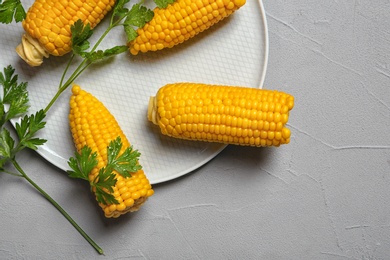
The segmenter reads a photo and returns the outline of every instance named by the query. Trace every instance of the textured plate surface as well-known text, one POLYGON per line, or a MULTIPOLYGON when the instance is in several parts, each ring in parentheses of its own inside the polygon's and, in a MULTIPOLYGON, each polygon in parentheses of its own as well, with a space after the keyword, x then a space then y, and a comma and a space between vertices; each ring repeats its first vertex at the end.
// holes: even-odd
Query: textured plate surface
MULTIPOLYGON (((146 115, 149 96, 153 96, 160 87, 168 83, 181 82, 198 82, 214 84, 236 85, 261 88, 265 77, 268 55, 268 39, 266 19, 262 1, 249 1, 231 16, 190 40, 173 48, 154 53, 140 54, 136 56, 124 54, 106 62, 89 67, 75 82, 101 100, 114 115, 131 143, 141 152, 140 162, 152 184, 168 181, 186 174, 203 165, 224 149, 225 145, 213 143, 184 141, 162 136, 157 128, 148 121, 146 115)), ((45 107, 54 95, 69 57, 49 57, 41 67, 31 68, 22 61, 14 51, 21 38, 23 31, 20 24, 4 25, 0 24, 1 35, 0 40, 0 63, 1 69, 9 64, 15 68, 20 80, 28 82, 32 112, 45 107)), ((68 125, 67 117, 69 106, 70 89, 67 89, 60 97, 49 112, 46 119, 47 126, 40 132, 39 136, 48 140, 37 152, 50 162, 63 170, 68 170, 67 160, 75 153, 68 125)), ((124 44, 124 35, 120 29, 111 32, 102 44, 101 48, 124 44)), ((97 28, 91 40, 92 43, 101 34, 108 20, 104 20, 97 28)), ((25 1, 23 6, 28 7, 32 1, 25 1)))

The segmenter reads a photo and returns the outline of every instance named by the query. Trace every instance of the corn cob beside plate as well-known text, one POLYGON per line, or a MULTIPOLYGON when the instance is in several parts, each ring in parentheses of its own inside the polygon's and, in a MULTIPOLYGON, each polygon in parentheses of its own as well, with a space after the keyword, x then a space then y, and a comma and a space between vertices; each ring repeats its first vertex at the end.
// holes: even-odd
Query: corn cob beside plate
POLYGON ((294 107, 294 97, 284 92, 243 87, 225 86, 190 83, 178 83, 174 84, 168 84, 159 89, 155 97, 150 98, 148 109, 148 119, 160 127, 162 134, 177 138, 192 140, 215 142, 230 144, 253 146, 278 146, 290 142, 291 132, 286 126, 289 116, 289 111, 294 107))
MULTIPOLYGON (((121 149, 121 154, 130 144, 114 117, 101 102, 89 93, 81 89, 78 85, 72 87, 72 95, 70 99, 70 108, 69 119, 71 131, 76 148, 79 153, 84 146, 90 147, 92 151, 97 153, 98 165, 90 172, 89 177, 90 181, 93 181, 99 173, 99 170, 107 164, 107 148, 110 142, 120 136, 123 145, 121 149)), ((131 173, 131 177, 126 178, 116 172, 116 177, 117 181, 115 187, 113 187, 113 195, 119 204, 108 204, 98 203, 103 210, 106 217, 117 217, 128 212, 136 211, 154 192, 143 170, 138 170, 137 172, 131 173)))
POLYGON ((26 18, 22 23, 24 29, 26 33, 22 36, 22 40, 21 44, 17 46, 16 50, 20 57, 32 66, 38 66, 42 64, 44 58, 50 55, 61 56, 71 51, 71 32, 70 28, 77 20, 81 19, 84 24, 90 24, 91 28, 94 28, 114 6, 116 0, 90 0, 86 1, 78 0, 36 0, 27 12, 26 18))

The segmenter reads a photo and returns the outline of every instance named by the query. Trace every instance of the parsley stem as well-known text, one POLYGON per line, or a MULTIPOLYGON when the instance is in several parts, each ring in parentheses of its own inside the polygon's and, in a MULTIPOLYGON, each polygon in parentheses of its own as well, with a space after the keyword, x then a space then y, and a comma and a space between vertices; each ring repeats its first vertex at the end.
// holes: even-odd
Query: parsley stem
MULTIPOLYGON (((65 75, 68 68, 68 65, 61 79, 59 88, 58 89, 56 93, 45 108, 44 111, 46 114, 52 106, 64 91, 73 83, 75 79, 79 77, 79 75, 92 63, 85 59, 84 59, 75 70, 65 83, 62 83, 65 75)), ((69 63, 72 61, 73 57, 72 57, 69 62, 69 63)))
POLYGON ((1 171, 10 175, 18 177, 25 177, 23 175, 16 173, 3 169, 1 169, 1 171))
POLYGON ((30 179, 15 159, 11 159, 14 166, 29 183, 37 190, 55 207, 74 227, 95 249, 99 254, 104 254, 103 249, 98 246, 87 234, 70 216, 55 200, 42 189, 31 179, 30 179))
MULTIPOLYGON (((59 85, 59 87, 56 93, 50 101, 44 110, 45 113, 49 112, 48 111, 56 101, 67 88, 81 75, 83 71, 89 67, 92 63, 88 58, 84 58, 82 61, 69 77, 65 83, 63 83, 65 78, 65 76, 70 67, 70 65, 73 60, 75 56, 73 53, 62 75, 59 85)), ((91 53, 95 51, 100 44, 107 35, 116 25, 110 25, 99 38, 90 51, 91 53)))
POLYGON ((60 84, 59 83, 59 87, 60 89, 62 85, 63 87, 63 82, 68 70, 69 70, 71 64, 75 56, 75 55, 73 52, 72 54, 69 61, 68 62, 64 71, 61 77, 60 84))
MULTIPOLYGON (((71 57, 61 77, 59 85, 57 92, 54 96, 50 101, 44 110, 46 114, 52 106, 61 95, 80 75, 84 70, 90 66, 93 62, 88 59, 84 57, 82 61, 67 80, 64 84, 65 77, 70 67, 71 62, 73 61, 76 55, 72 53, 71 57)), ((115 27, 120 25, 120 21, 124 19, 128 14, 115 22, 114 19, 115 15, 112 15, 111 18, 110 23, 108 27, 98 39, 91 49, 90 53, 94 52, 109 33, 115 27)))

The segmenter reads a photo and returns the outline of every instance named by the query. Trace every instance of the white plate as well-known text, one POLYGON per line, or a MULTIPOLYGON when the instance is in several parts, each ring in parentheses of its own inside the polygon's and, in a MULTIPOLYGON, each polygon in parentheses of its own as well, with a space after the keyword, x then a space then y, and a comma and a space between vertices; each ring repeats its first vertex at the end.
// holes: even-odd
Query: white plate
MULTIPOLYGON (((221 144, 178 140, 161 135, 158 129, 147 120, 146 114, 149 96, 154 95, 160 87, 168 83, 181 82, 198 82, 214 84, 236 85, 261 88, 265 77, 268 57, 268 36, 266 18, 262 2, 249 0, 245 5, 231 16, 190 40, 171 49, 135 56, 124 54, 100 65, 94 65, 82 74, 75 82, 101 100, 114 115, 131 143, 141 152, 140 162, 152 184, 168 181, 186 174, 201 166, 216 156, 226 146, 221 144)), ((16 70, 20 81, 27 81, 30 95, 31 112, 44 108, 55 94, 61 75, 70 56, 45 58, 43 66, 35 68, 28 67, 18 56, 13 49, 18 45, 23 31, 20 24, 0 25, 1 36, 0 41, 0 70, 11 64, 16 70)), ((63 170, 69 170, 67 160, 75 153, 68 125, 67 117, 69 108, 68 103, 70 92, 70 87, 60 97, 49 112, 46 119, 47 126, 40 132, 39 136, 48 140, 46 144, 38 149, 38 153, 50 162, 63 170)), ((125 44, 122 28, 112 32, 102 44, 102 48, 125 44)), ((97 27, 91 42, 106 27, 102 25, 97 27)), ((33 1, 23 1, 26 10, 33 1)))

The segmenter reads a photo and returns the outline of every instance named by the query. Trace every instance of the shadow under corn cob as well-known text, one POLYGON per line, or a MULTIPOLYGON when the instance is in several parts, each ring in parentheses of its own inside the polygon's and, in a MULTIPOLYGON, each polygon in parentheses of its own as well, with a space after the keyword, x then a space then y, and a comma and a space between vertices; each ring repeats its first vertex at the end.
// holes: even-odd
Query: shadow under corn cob
POLYGON ((37 66, 41 65, 43 61, 43 57, 47 57, 50 55, 61 56, 71 51, 71 32, 70 28, 77 20, 81 19, 84 24, 90 24, 91 28, 94 28, 114 6, 116 0, 90 0, 86 1, 80 0, 36 0, 29 9, 26 15, 26 19, 22 23, 23 27, 26 33, 22 37, 22 43, 17 46, 16 50, 20 57, 32 66, 37 66))
MULTIPOLYGON (((81 89, 78 85, 72 87, 72 95, 70 99, 70 108, 69 119, 72 136, 77 150, 79 153, 84 146, 90 147, 92 151, 97 153, 98 165, 90 172, 89 178, 92 182, 98 174, 100 169, 106 166, 107 162, 107 148, 110 142, 118 137, 122 140, 122 146, 120 154, 127 148, 130 147, 130 144, 114 117, 101 102, 89 93, 81 89)), ((103 210, 106 217, 117 217, 128 212, 136 211, 154 192, 149 182, 142 169, 135 172, 131 173, 131 177, 126 178, 114 171, 117 181, 113 188, 114 192, 112 193, 119 204, 107 204, 98 203, 103 210)))
POLYGON ((155 51, 165 48, 170 48, 187 40, 193 37, 199 33, 209 28, 216 23, 232 14, 246 3, 246 0, 178 0, 163 9, 157 8, 154 9, 154 16, 152 20, 148 22, 145 26, 137 30, 138 35, 136 39, 128 43, 131 54, 136 55, 140 52, 155 51))

